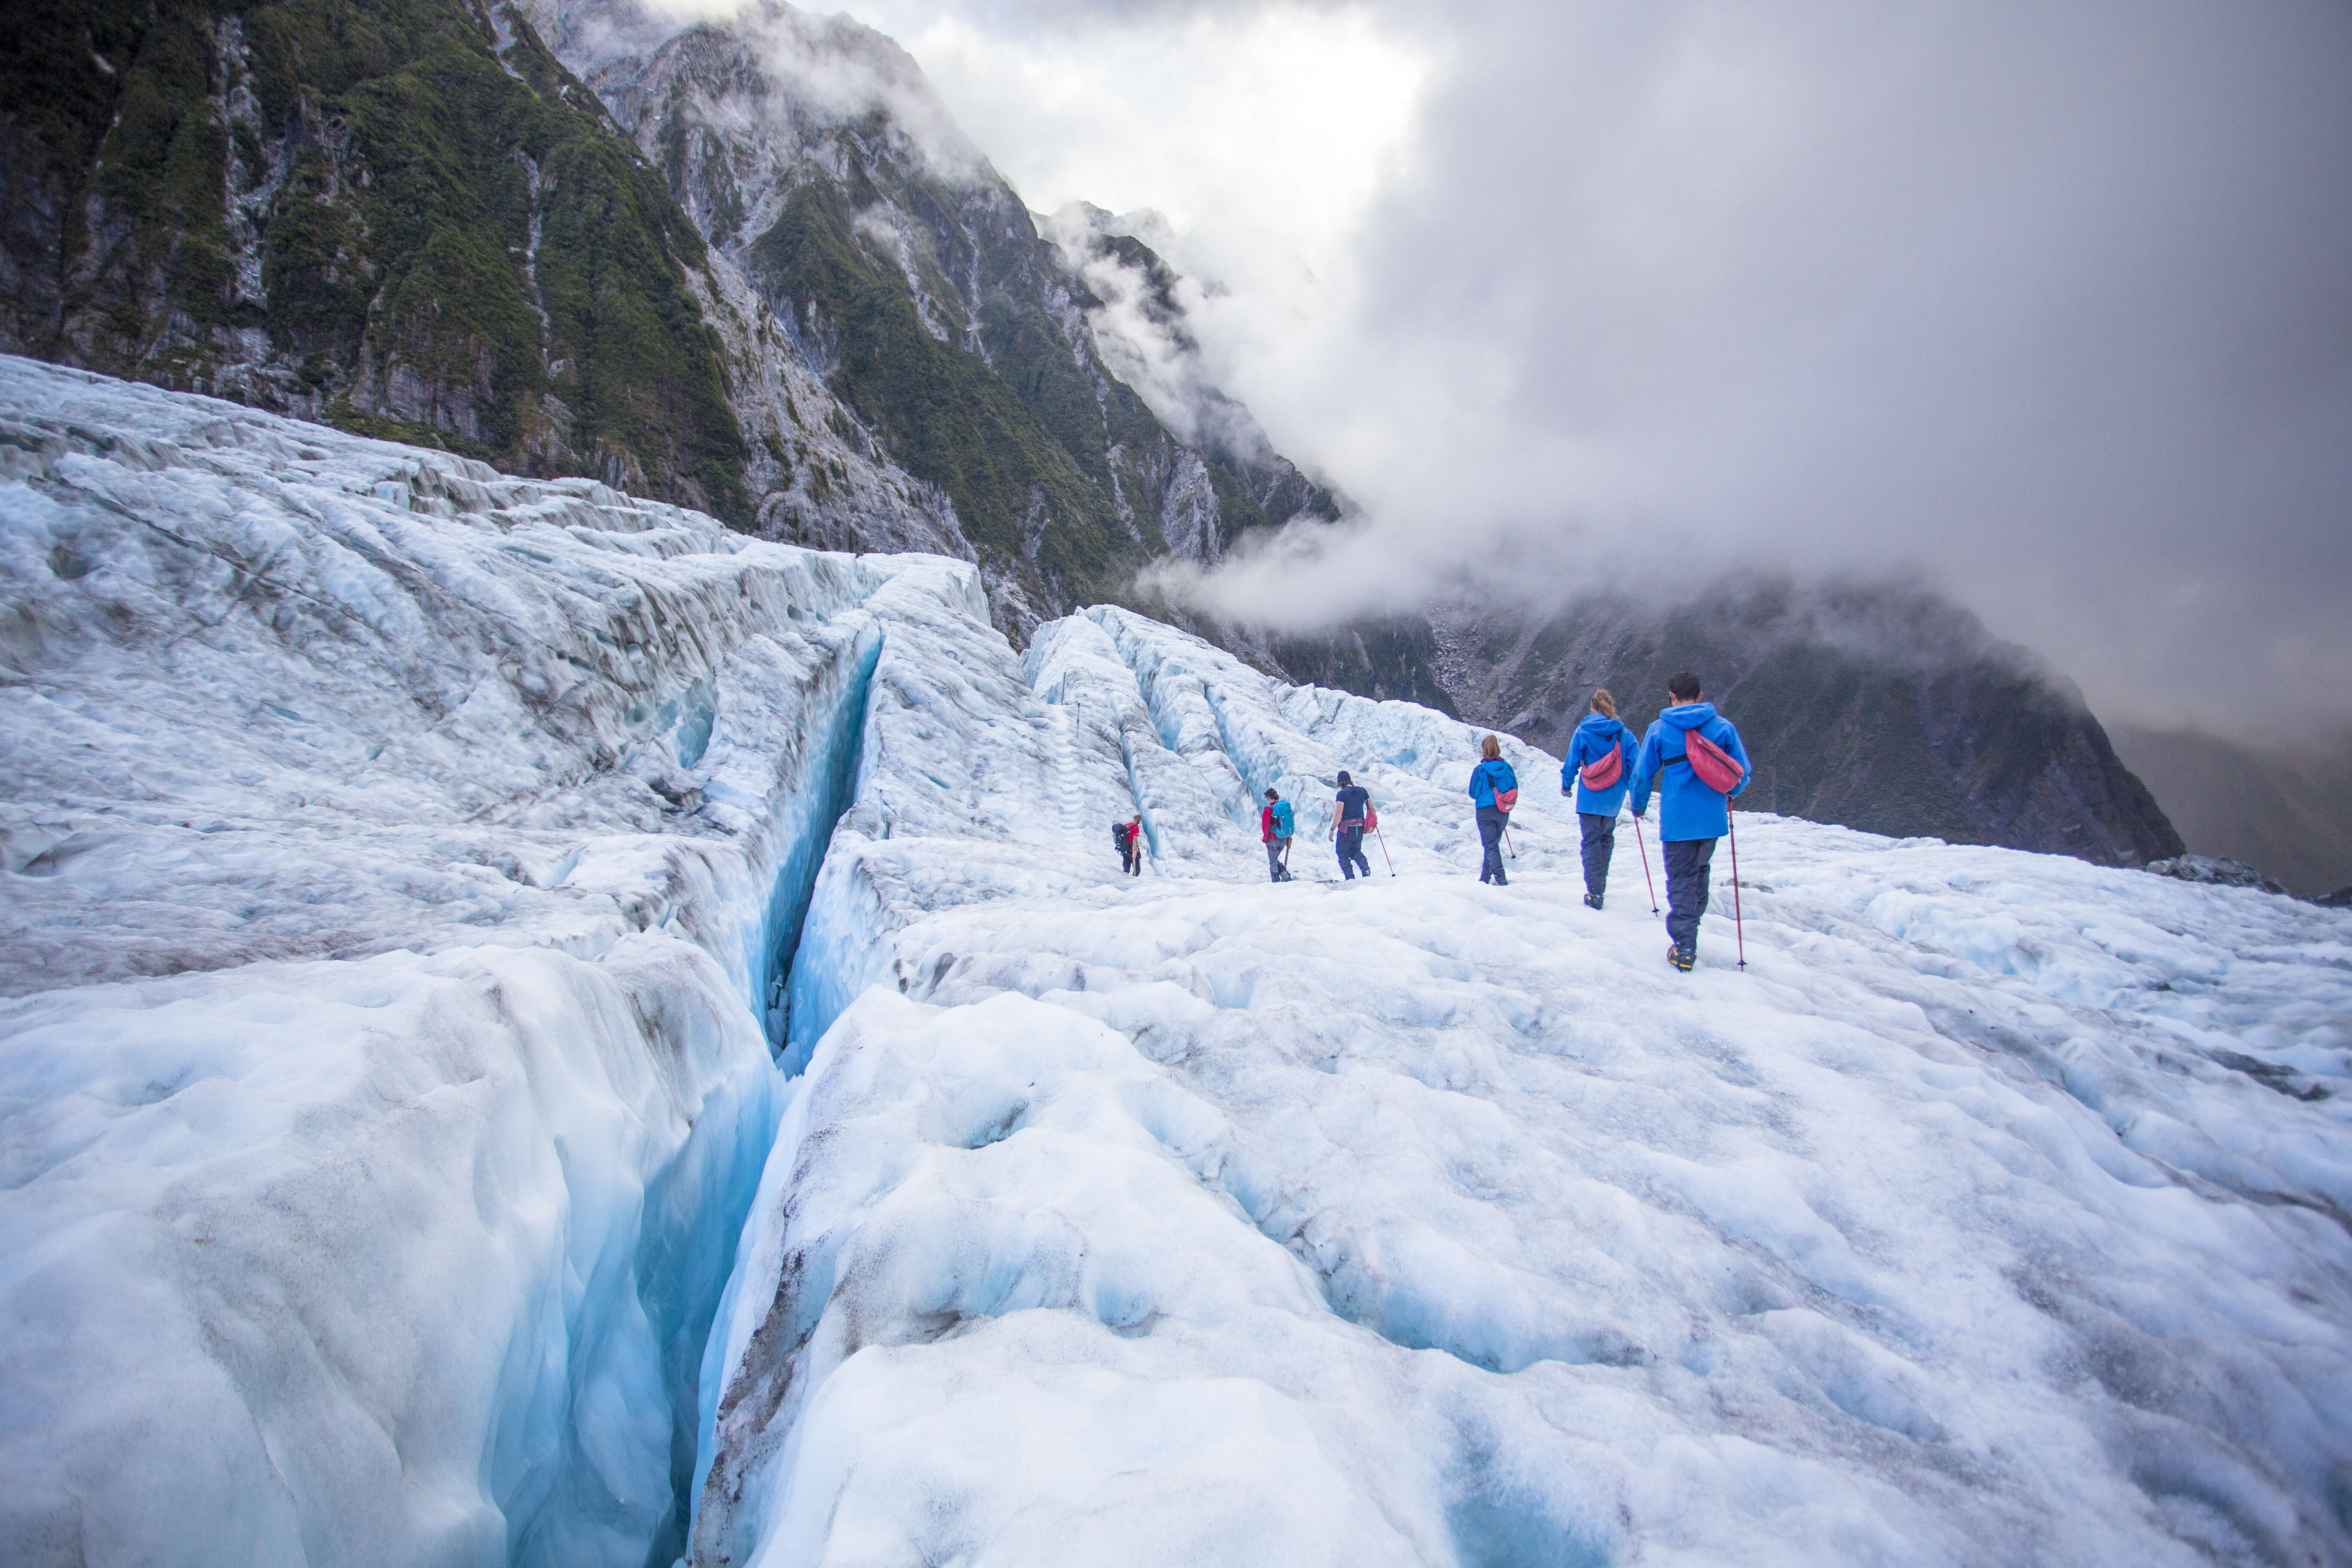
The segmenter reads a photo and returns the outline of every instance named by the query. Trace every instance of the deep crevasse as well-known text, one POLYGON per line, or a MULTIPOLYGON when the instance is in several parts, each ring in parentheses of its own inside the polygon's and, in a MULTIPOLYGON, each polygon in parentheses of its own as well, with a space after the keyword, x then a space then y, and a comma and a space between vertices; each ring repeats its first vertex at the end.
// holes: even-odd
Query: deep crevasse
POLYGON ((513 481, 470 463, 16 360, 0 360, 0 544, 8 605, 5 985, 0 1017, 8 1164, 0 1196, 0 1359, 11 1394, 0 1531, 16 1560, 638 1563, 682 1546, 702 1343, 782 1109, 782 965, 823 848, 854 778, 856 728, 883 626, 859 605, 897 574, 940 574, 950 595, 976 591, 969 569, 929 559, 871 562, 748 543, 704 518, 577 481, 513 481))

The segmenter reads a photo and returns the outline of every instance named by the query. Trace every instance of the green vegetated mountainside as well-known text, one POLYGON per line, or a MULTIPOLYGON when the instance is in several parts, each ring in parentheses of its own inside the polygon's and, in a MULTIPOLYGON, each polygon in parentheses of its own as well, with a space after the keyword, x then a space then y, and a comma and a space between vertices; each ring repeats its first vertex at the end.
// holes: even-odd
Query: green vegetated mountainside
POLYGON ((747 270, 754 284, 829 348, 830 385, 876 429, 897 461, 948 492, 983 560, 1000 573, 1034 577, 1033 599, 1055 607, 1117 596, 1147 558, 1167 551, 1155 519, 1120 517, 1101 441, 1083 426, 1153 426, 1130 390, 1116 383, 1100 413, 1057 335, 1001 292, 990 303, 998 363, 931 332, 904 272, 861 244, 850 193, 830 184, 810 184, 791 191, 776 221, 749 246, 747 270))
POLYGON ((1801 591, 1784 583, 1734 584, 1666 608, 1614 596, 1588 596, 1549 618, 1441 616, 1439 668, 1465 713, 1562 752, 1595 687, 1610 687, 1628 724, 1643 730, 1666 703, 1665 681, 1681 668, 1696 671, 1718 709, 1739 726, 1757 772, 1745 805, 1871 831, 2070 854, 2100 863, 2136 865, 2181 852, 2181 838, 2148 789, 2124 763, 2078 692, 2021 649, 1997 642, 1967 613, 1921 590, 1864 584, 1801 591))
MULTIPOLYGON (((814 16, 771 0, 727 22, 684 26, 624 0, 528 0, 542 33, 659 169, 691 221, 761 297, 797 354, 907 471, 946 494, 992 585, 1001 623, 1018 638, 1038 621, 1086 603, 1110 601, 1161 609, 1133 586, 1137 571, 1157 558, 1213 562, 1241 534, 1301 514, 1337 517, 1337 501, 1277 455, 1179 435, 1128 381, 1107 367, 1096 329, 1103 302, 1010 187, 957 131, 903 49, 845 16, 814 16)), ((1165 265, 1130 240, 1119 257, 1140 274, 1165 265)))
POLYGON ((659 178, 610 127, 600 106, 513 13, 445 0, 24 0, 0 18, 0 166, 8 218, 0 240, 0 347, 472 455, 520 473, 580 473, 745 521, 744 446, 718 339, 696 300, 705 246, 659 178))
MULTIPOLYGON (((1302 515, 1336 518, 1338 501, 1269 447, 1244 408, 1202 384, 1186 393, 1210 417, 1153 407, 1105 362, 1097 330, 1108 321, 1086 276, 1165 291, 1173 272, 1133 237, 1095 233, 1057 244, 949 121, 903 50, 846 17, 814 18, 772 2, 721 27, 596 0, 32 0, 0 16, 0 348, 464 453, 521 474, 576 473, 701 508, 759 534, 833 548, 931 549, 979 560, 1008 634, 1093 601, 1171 613, 1135 579, 1155 559, 1213 563, 1240 537, 1302 515)), ((1271 646, 1222 638, 1281 673, 1388 692, 1440 695, 1413 639, 1381 628, 1271 646)))
POLYGON ((2352 886, 2352 735, 2315 735, 2299 744, 2253 745, 2191 728, 2117 725, 2111 730, 2116 752, 2148 785, 2192 852, 2250 862, 2301 895, 2317 896, 2352 886))

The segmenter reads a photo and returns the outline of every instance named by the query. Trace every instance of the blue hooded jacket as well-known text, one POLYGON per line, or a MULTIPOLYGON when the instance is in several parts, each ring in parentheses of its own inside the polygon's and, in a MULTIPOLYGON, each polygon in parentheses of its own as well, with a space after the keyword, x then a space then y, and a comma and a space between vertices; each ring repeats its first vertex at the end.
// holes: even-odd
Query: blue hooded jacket
POLYGON ((1467 790, 1475 806, 1494 806, 1498 791, 1517 789, 1517 782, 1515 773, 1507 761, 1498 758, 1482 761, 1474 771, 1467 790))
POLYGON ((1562 772, 1563 794, 1573 784, 1578 813, 1615 817, 1631 786, 1637 744, 1632 731, 1621 721, 1595 712, 1588 714, 1574 732, 1562 772), (1578 776, 1581 769, 1605 757, 1612 747, 1622 752, 1621 772, 1617 783, 1605 790, 1592 791, 1578 776))
POLYGON ((1685 757, 1687 732, 1695 730, 1741 763, 1744 777, 1732 795, 1742 794, 1754 776, 1748 754, 1734 725, 1718 716, 1712 703, 1699 701, 1669 708, 1649 727, 1633 767, 1632 809, 1637 817, 1646 811, 1654 784, 1661 795, 1660 837, 1664 842, 1720 837, 1728 831, 1727 798, 1697 779, 1685 757))

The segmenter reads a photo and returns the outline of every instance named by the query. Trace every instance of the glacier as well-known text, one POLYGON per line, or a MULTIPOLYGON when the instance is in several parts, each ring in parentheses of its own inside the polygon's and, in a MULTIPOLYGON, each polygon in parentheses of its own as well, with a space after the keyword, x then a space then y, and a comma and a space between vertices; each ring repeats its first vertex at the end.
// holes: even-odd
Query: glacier
POLYGON ((1042 625, 1024 651, 993 630, 973 567, 931 555, 838 555, 746 540, 692 512, 15 359, 0 359, 0 747, 7 901, 0 910, 0 1542, 22 1563, 2352 1563, 2352 913, 2065 859, 1740 815, 1744 971, 1719 885, 1694 974, 1670 971, 1626 824, 1607 909, 1585 910, 1557 760, 1507 739, 1524 786, 1508 889, 1481 888, 1465 782, 1478 732, 1422 708, 1284 684, 1182 633, 1108 605, 1042 625), (1371 879, 1342 883, 1323 838, 1339 767, 1380 804, 1371 879), (1300 804, 1296 882, 1267 884, 1255 805, 1268 786, 1300 804), (1144 817, 1146 874, 1121 877, 1108 826, 1144 817))

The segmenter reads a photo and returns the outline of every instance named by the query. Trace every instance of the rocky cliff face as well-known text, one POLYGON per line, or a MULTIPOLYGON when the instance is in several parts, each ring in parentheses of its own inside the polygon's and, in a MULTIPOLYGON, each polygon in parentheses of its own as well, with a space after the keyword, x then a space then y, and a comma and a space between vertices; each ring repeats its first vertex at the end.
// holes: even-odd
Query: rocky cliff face
MULTIPOLYGON (((724 266, 738 271, 772 316, 776 345, 832 389, 895 463, 945 496, 990 580, 1000 623, 1015 635, 1082 602, 1131 598, 1135 571, 1155 556, 1213 562, 1240 531, 1306 513, 1336 517, 1337 503, 1268 448, 1218 429, 1202 435, 1182 408, 1156 408, 1108 364, 1097 330, 1110 304, 1089 279, 1122 297, 1171 278, 1157 256, 1132 237, 1088 229, 1048 240, 1019 197, 956 129, 909 58, 889 40, 843 16, 817 18, 771 0, 728 24, 681 26, 624 0, 527 0, 530 16, 564 61, 595 89, 724 266)), ((1242 412, 1231 430, 1255 430, 1242 412)))
POLYGON ((1202 623, 1137 590, 1136 571, 1157 558, 1213 564, 1249 531, 1340 511, 1206 375, 1185 314, 1190 285, 1154 249, 1151 221, 1077 205, 1040 221, 957 130, 903 50, 846 17, 815 18, 770 0, 724 27, 651 16, 631 0, 162 0, 139 7, 34 0, 0 15, 0 347, 467 454, 522 475, 592 474, 622 489, 692 505, 766 536, 837 549, 931 551, 981 563, 996 624, 1022 643, 1039 621, 1095 601, 1125 602, 1177 622, 1289 679, 1430 703, 1558 747, 1593 683, 1612 682, 1644 718, 1672 668, 1698 667, 1759 748, 1759 805, 1864 827, 2138 861, 2178 851, 2180 841, 2074 694, 1936 608, 1895 628, 1902 659, 1860 654, 1849 622, 1885 620, 1891 601, 1736 592, 1666 613, 1600 598, 1507 623, 1454 612, 1287 638, 1202 623))
POLYGON ((1742 800, 1752 807, 1882 833, 2072 854, 2097 863, 2137 865, 2181 852, 2182 840, 2146 787, 2123 763, 2077 691, 2021 649, 1998 642, 1969 614, 1923 591, 1865 584, 1808 590, 1772 583, 1727 585, 1667 608, 1612 596, 1587 596, 1546 620, 1450 610, 1436 616, 1437 668, 1465 716, 1507 729, 1558 753, 1601 685, 1612 689, 1623 718, 1639 730, 1657 715, 1672 673, 1692 668, 1748 744, 1757 779, 1742 800))
MULTIPOLYGON (((1047 233, 952 123, 903 50, 846 17, 819 19, 772 2, 721 27, 651 16, 629 0, 169 0, 140 11, 39 0, 0 19, 0 348, 231 399, 350 429, 439 446, 524 475, 590 474, 625 490, 691 504, 761 535, 832 548, 932 551, 982 563, 999 625, 1020 641, 1040 619, 1107 599, 1166 612, 1134 579, 1156 557, 1213 563, 1245 531, 1340 509, 1201 374, 1172 271, 1129 225, 1090 207, 1058 214, 1047 233)), ((1222 637, 1276 668, 1442 700, 1412 638, 1372 627, 1324 645, 1222 637)))
POLYGON ((2148 785, 2193 852, 2251 863, 2300 894, 2315 897, 2352 884, 2352 734, 2310 735, 2295 745, 2252 745, 2193 729, 2124 725, 2111 731, 2118 754, 2148 785))
POLYGON ((454 0, 172 0, 137 8, 37 0, 0 20, 0 348, 224 397, 357 431, 436 445, 525 474, 584 474, 753 527, 788 514, 817 535, 850 516, 866 537, 955 552, 953 516, 944 499, 893 468, 814 376, 764 354, 756 300, 719 268, 659 177, 513 8, 454 0), (789 432, 752 416, 779 402, 794 414, 789 432))

